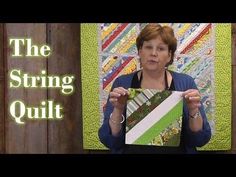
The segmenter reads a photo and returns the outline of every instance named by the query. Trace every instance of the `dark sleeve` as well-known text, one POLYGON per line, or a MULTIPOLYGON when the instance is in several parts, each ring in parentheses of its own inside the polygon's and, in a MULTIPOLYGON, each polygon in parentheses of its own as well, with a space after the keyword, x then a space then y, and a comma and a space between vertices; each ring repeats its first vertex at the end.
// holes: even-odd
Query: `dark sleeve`
MULTIPOLYGON (((186 142, 187 146, 192 147, 199 147, 203 146, 208 143, 211 137, 211 129, 208 121, 207 120, 206 114, 204 110, 204 107, 201 101, 201 107, 199 108, 203 121, 203 127, 201 131, 196 132, 192 132, 190 128, 189 127, 189 114, 186 103, 185 105, 184 103, 184 111, 185 120, 186 135, 185 133, 186 142)), ((192 90, 193 89, 198 89, 193 79, 191 79, 192 90)))
MULTIPOLYGON (((113 107, 111 103, 110 104, 109 99, 108 97, 107 103, 105 109, 104 118, 103 123, 98 132, 98 135, 101 142, 107 147, 113 151, 111 152, 118 152, 124 147, 125 139, 124 131, 124 127, 123 125, 119 135, 115 137, 116 136, 112 136, 111 131, 109 124, 109 121, 110 115, 113 111, 113 107)), ((115 88, 120 86, 119 79, 118 77, 114 82, 111 90, 113 90, 115 88)))

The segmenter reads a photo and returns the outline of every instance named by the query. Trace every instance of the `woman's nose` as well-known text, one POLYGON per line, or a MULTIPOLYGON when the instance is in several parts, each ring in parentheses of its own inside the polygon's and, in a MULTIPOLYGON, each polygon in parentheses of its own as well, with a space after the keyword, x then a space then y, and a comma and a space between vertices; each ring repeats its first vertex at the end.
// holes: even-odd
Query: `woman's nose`
POLYGON ((154 49, 152 49, 152 55, 155 56, 157 55, 157 51, 154 47, 154 49))

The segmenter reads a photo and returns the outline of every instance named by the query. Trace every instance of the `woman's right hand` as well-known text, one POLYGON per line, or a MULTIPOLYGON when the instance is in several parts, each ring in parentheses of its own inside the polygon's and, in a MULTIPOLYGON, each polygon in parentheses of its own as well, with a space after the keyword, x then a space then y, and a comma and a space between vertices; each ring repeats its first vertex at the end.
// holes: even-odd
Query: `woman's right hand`
POLYGON ((127 90, 122 87, 119 87, 115 88, 111 91, 109 96, 110 96, 109 102, 110 101, 114 107, 115 108, 121 111, 122 113, 123 111, 123 110, 127 102, 127 99, 129 94, 128 90, 127 90))

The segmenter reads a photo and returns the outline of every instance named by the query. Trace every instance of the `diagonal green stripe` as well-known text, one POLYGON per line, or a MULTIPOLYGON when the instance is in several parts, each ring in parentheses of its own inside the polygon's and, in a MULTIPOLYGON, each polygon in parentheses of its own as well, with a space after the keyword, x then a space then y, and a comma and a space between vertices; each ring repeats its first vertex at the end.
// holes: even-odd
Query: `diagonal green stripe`
POLYGON ((135 144, 146 145, 149 143, 167 127, 174 121, 180 117, 183 113, 183 101, 181 101, 174 107, 164 116, 156 123, 141 136, 133 143, 135 144))
POLYGON ((142 120, 153 110, 167 99, 172 93, 171 91, 165 90, 166 91, 158 92, 149 99, 146 101, 146 103, 139 107, 139 108, 128 117, 126 122, 127 124, 126 126, 130 129, 131 129, 142 120), (146 104, 148 102, 152 103, 151 104, 151 106, 150 106, 146 104), (129 124, 131 123, 128 123, 133 121, 137 121, 135 123, 129 124))

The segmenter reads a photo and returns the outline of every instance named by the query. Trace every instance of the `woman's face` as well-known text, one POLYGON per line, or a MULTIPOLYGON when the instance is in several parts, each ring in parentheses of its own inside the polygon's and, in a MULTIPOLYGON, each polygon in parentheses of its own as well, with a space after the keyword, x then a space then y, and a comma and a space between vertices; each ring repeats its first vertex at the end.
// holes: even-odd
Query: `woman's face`
POLYGON ((164 69, 166 65, 171 59, 171 53, 168 49, 168 45, 164 43, 160 37, 159 36, 154 39, 152 39, 148 41, 144 41, 143 45, 141 49, 139 49, 139 56, 141 59, 141 65, 143 68, 144 69, 152 71, 159 71, 164 69))

